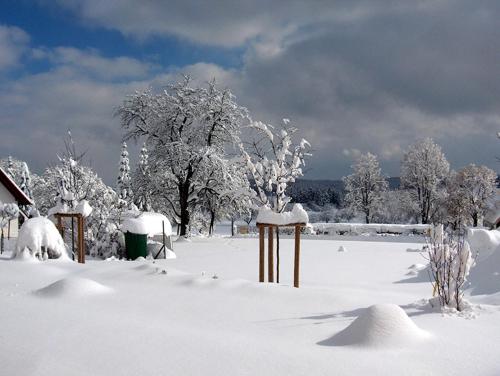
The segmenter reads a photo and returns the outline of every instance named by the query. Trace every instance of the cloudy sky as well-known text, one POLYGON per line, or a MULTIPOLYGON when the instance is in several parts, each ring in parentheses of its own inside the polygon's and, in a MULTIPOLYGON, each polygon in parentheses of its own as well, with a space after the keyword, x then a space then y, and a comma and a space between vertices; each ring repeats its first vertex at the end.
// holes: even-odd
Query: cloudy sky
POLYGON ((214 1, 192 0, 175 1, 157 0, 43 0, 37 1, 5 0, 0 13, 0 156, 12 155, 27 161, 35 172, 40 172, 62 149, 64 135, 69 128, 81 148, 86 149, 94 167, 109 183, 115 182, 122 131, 112 112, 128 92, 180 79, 180 73, 187 73, 200 82, 213 78, 234 92, 239 103, 249 109, 254 119, 275 124, 285 117, 291 119, 313 146, 314 156, 309 160, 307 178, 338 178, 348 173, 354 156, 367 151, 377 154, 386 175, 397 176, 402 155, 407 147, 420 138, 432 137, 442 146, 454 169, 470 163, 484 164, 499 171, 500 141, 495 137, 500 128, 500 1, 439 0, 419 1, 384 0, 294 1, 240 0, 214 1))

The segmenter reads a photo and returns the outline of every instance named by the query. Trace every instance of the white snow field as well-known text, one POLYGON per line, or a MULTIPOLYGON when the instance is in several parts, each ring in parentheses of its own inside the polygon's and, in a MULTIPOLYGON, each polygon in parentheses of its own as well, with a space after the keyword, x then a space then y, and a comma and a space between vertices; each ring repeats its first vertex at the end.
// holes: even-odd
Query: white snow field
MULTIPOLYGON (((500 307, 500 284, 483 286, 466 298, 473 304, 471 310, 461 314, 445 313, 430 307, 423 299, 431 297, 432 290, 424 269, 426 262, 419 251, 421 243, 384 242, 303 239, 301 265, 301 289, 291 288, 293 260, 291 239, 281 239, 281 284, 258 284, 258 240, 254 238, 200 238, 175 243, 176 260, 90 261, 83 265, 67 261, 28 262, 8 259, 6 254, 0 260, 0 375, 11 375, 283 375, 500 375, 500 307), (349 252, 337 252, 342 245, 349 252)), ((490 271, 494 266, 482 266, 490 271)))

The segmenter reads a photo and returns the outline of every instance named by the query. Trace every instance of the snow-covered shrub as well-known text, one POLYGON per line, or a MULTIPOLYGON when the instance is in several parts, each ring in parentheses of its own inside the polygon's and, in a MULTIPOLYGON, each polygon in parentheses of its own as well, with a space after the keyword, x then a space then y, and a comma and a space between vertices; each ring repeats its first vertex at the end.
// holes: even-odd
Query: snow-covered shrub
POLYGON ((37 217, 29 219, 21 226, 18 237, 16 248, 16 253, 18 257, 21 256, 23 252, 29 252, 32 256, 42 260, 67 257, 66 248, 63 240, 59 232, 52 221, 44 217, 37 217))
POLYGON ((469 244, 462 235, 455 238, 452 235, 443 233, 442 226, 437 226, 438 230, 433 233, 428 244, 428 257, 430 265, 430 274, 434 287, 434 291, 438 295, 441 306, 446 306, 455 308, 459 311, 463 310, 464 306, 463 301, 463 291, 470 269, 474 262, 469 244))

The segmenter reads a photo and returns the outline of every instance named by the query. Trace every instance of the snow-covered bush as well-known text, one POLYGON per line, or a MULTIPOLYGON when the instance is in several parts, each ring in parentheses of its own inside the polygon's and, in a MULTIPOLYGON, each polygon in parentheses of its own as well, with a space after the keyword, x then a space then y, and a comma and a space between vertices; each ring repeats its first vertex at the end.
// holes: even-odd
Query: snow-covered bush
POLYGON ((431 235, 428 247, 428 257, 430 265, 430 274, 434 287, 434 292, 438 295, 441 306, 446 306, 454 308, 460 311, 464 309, 463 298, 463 292, 470 269, 474 262, 469 244, 462 235, 455 238, 449 234, 443 233, 442 226, 436 226, 437 230, 431 235))
POLYGON ((34 217, 24 222, 20 229, 16 247, 16 254, 18 257, 22 257, 24 252, 28 252, 32 256, 42 260, 58 258, 66 258, 67 256, 65 244, 59 232, 52 221, 44 217, 34 217))

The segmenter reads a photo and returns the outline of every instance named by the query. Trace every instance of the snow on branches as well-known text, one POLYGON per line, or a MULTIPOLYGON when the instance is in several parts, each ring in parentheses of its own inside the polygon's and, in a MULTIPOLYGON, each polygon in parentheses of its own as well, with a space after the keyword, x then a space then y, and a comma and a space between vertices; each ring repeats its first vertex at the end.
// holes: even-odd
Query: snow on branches
POLYGON ((198 211, 203 200, 203 193, 209 191, 215 174, 220 174, 225 167, 229 149, 240 143, 239 139, 241 127, 248 122, 248 111, 236 103, 234 97, 228 89, 220 90, 213 81, 202 87, 191 87, 189 78, 185 77, 182 82, 167 86, 165 91, 157 93, 150 89, 128 96, 116 113, 120 117, 122 126, 126 130, 125 139, 132 139, 144 138, 150 154, 149 163, 154 190, 169 207, 169 209, 180 225, 180 235, 187 235, 192 213, 198 211))
POLYGON ((345 200, 351 209, 364 213, 366 223, 370 223, 372 218, 380 208, 383 198, 383 193, 387 190, 388 184, 381 172, 378 161, 375 155, 368 153, 359 156, 352 167, 353 173, 343 178, 346 192, 345 200))
POLYGON ((304 138, 295 144, 293 139, 298 129, 290 126, 288 119, 284 119, 281 128, 276 128, 271 125, 267 125, 261 122, 253 122, 250 126, 256 133, 256 137, 250 142, 246 144, 243 153, 250 176, 254 183, 254 187, 257 193, 259 204, 269 206, 274 212, 282 213, 290 199, 285 193, 287 186, 303 174, 302 168, 305 157, 310 156, 309 152, 310 144, 304 138))

